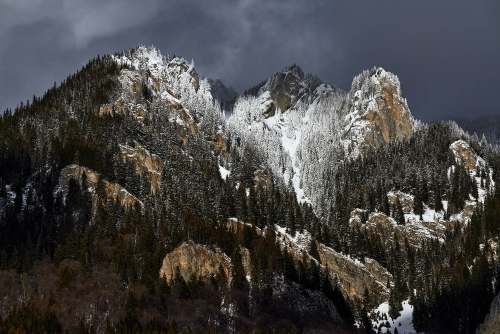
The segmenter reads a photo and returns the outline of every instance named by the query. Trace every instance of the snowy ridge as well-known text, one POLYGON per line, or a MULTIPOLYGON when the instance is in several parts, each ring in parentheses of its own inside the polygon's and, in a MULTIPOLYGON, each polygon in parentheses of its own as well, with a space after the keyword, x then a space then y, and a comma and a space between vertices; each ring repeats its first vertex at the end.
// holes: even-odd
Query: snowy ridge
POLYGON ((346 158, 356 158, 365 147, 382 145, 392 140, 411 136, 418 124, 412 117, 405 100, 402 96, 399 80, 397 76, 380 68, 365 71, 354 78, 351 90, 348 94, 334 88, 312 76, 303 74, 302 70, 295 65, 281 72, 273 74, 261 88, 257 97, 251 96, 239 97, 235 105, 233 114, 229 121, 230 130, 237 134, 243 141, 257 145, 266 154, 266 161, 276 175, 283 175, 283 183, 293 188, 297 195, 297 201, 312 204, 318 214, 323 217, 325 208, 324 203, 329 196, 330 188, 324 184, 323 174, 334 174, 339 163, 346 158))
POLYGON ((119 78, 123 90, 120 98, 116 103, 119 109, 129 109, 138 120, 143 120, 151 103, 161 103, 167 105, 174 111, 172 120, 180 124, 188 124, 201 121, 207 113, 223 114, 214 104, 210 85, 207 79, 200 80, 194 66, 194 62, 189 63, 185 59, 178 57, 171 58, 163 55, 154 47, 147 48, 142 46, 124 53, 112 57, 119 65, 127 65, 130 69, 122 69, 119 78), (145 93, 151 95, 145 97, 145 93))

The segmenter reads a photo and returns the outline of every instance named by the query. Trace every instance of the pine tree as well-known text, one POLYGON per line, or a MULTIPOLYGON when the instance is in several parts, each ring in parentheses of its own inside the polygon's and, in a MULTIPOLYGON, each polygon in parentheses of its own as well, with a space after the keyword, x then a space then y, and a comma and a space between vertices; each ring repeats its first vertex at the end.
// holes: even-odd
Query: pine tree
POLYGON ((394 210, 395 211, 394 216, 394 217, 399 225, 403 225, 407 222, 405 222, 405 218, 401 203, 400 204, 399 198, 396 198, 394 210))

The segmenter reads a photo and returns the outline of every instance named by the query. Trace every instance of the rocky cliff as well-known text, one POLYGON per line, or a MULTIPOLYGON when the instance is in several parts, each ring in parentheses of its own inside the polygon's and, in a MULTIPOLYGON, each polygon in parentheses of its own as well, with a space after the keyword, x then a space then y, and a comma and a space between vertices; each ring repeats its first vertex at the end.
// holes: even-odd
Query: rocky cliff
MULTIPOLYGON (((363 262, 356 260, 337 252, 330 248, 318 242, 319 264, 322 268, 328 268, 332 279, 337 278, 342 292, 347 297, 353 300, 362 301, 365 289, 367 289, 372 300, 379 304, 387 300, 389 296, 389 290, 387 287, 387 282, 392 282, 392 275, 376 261, 372 259, 365 258, 363 262)), ((311 240, 309 232, 297 233, 295 237, 290 236, 284 229, 277 229, 277 238, 282 248, 287 250, 297 262, 305 257, 309 261, 315 261, 308 252, 311 240)))
POLYGON ((126 145, 119 145, 121 158, 131 162, 135 167, 136 173, 140 175, 148 174, 150 183, 150 191, 154 196, 160 188, 161 184, 161 176, 163 165, 162 160, 156 154, 152 154, 138 143, 134 141, 134 147, 126 145))
POLYGON ((261 95, 268 91, 272 103, 269 104, 267 115, 272 116, 274 115, 268 111, 278 108, 281 112, 285 112, 296 105, 298 101, 302 101, 306 103, 311 103, 318 95, 316 88, 322 85, 326 89, 334 91, 334 89, 317 77, 310 74, 305 75, 300 67, 295 64, 286 68, 282 72, 277 72, 270 76, 264 86, 260 88, 258 95, 261 95))
POLYGON ((68 196, 69 183, 72 178, 74 179, 83 186, 82 181, 84 175, 85 175, 87 187, 92 197, 94 212, 99 201, 104 201, 111 200, 116 202, 123 206, 126 209, 134 207, 142 209, 144 205, 140 200, 131 194, 123 187, 119 184, 110 182, 102 178, 100 174, 86 167, 75 165, 69 165, 62 170, 60 175, 58 191, 61 191, 64 196, 68 196), (102 182, 104 194, 99 194, 97 190, 99 181, 102 182), (106 197, 104 198, 99 198, 103 195, 106 197))
POLYGON ((180 275, 188 282, 192 277, 208 279, 211 275, 217 275, 221 268, 229 279, 230 275, 231 262, 229 258, 219 250, 215 248, 210 249, 205 246, 196 244, 193 242, 185 242, 165 256, 160 271, 160 277, 165 277, 169 281, 174 279, 178 268, 180 275))
POLYGON ((403 98, 398 77, 397 76, 380 68, 375 68, 370 71, 366 71, 354 78, 351 90, 348 95, 346 101, 346 105, 344 113, 348 124, 342 137, 350 143, 355 143, 362 151, 364 147, 377 147, 383 144, 387 144, 392 140, 398 140, 411 137, 414 130, 414 120, 409 110, 406 100, 403 98))

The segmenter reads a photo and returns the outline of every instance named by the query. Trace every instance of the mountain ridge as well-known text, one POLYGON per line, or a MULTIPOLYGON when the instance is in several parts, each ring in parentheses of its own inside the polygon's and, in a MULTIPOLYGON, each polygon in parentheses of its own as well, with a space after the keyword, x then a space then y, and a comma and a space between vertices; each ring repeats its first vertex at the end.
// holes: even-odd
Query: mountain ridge
POLYGON ((491 285, 496 274, 498 225, 500 151, 466 133, 454 123, 421 124, 412 117, 397 77, 378 67, 354 77, 351 92, 343 92, 294 66, 271 75, 254 93, 237 97, 231 116, 227 120, 208 79, 200 79, 193 63, 178 57, 165 56, 153 48, 140 47, 89 61, 87 66, 39 98, 0 118, 0 281, 17 288, 1 290, 2 325, 15 323, 14 307, 25 307, 29 299, 35 304, 29 316, 37 317, 35 310, 49 310, 67 331, 82 328, 146 331, 214 330, 255 332, 260 329, 270 331, 317 330, 356 332, 354 319, 368 332, 374 325, 387 332, 386 318, 398 319, 402 303, 412 306, 414 331, 434 329, 469 333, 482 321, 499 287, 491 285), (213 250, 225 260, 220 263, 205 262, 213 250), (164 261, 168 261, 168 280, 161 274, 164 261), (382 314, 377 306, 385 302, 390 307, 382 314), (328 308, 328 320, 320 320, 324 307, 328 308), (104 301, 112 290, 115 296, 111 304, 104 301), (76 298, 84 298, 87 302, 77 307, 76 298), (284 303, 296 300, 297 310, 284 303), (81 326, 73 320, 82 313, 81 326))

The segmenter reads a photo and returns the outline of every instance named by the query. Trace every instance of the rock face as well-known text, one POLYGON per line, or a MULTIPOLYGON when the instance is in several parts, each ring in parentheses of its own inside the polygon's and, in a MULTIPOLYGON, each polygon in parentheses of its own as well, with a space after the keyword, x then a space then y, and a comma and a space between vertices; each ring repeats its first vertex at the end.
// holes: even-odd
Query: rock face
MULTIPOLYGON (((363 263, 345 256, 318 242, 319 263, 322 268, 328 268, 332 279, 337 278, 338 280, 340 289, 345 296, 353 300, 362 301, 365 289, 367 289, 372 300, 379 304, 388 300, 389 294, 389 290, 387 287, 387 281, 392 282, 393 278, 391 274, 376 261, 372 259, 365 258, 363 263)), ((308 251, 311 238, 309 232, 299 233, 293 238, 282 230, 278 228, 277 233, 277 238, 281 247, 286 249, 293 256, 296 261, 301 260, 305 257, 309 261, 313 260, 308 251)))
POLYGON ((353 260, 319 243, 318 248, 321 264, 328 267, 332 276, 335 275, 345 292, 351 299, 358 300, 362 300, 365 289, 367 289, 372 300, 379 304, 387 300, 389 296, 389 290, 386 285, 388 281, 392 282, 393 278, 391 274, 376 261, 372 259, 365 258, 364 263, 353 260))
POLYGON ((152 154, 138 143, 136 141, 133 147, 126 145, 119 145, 120 149, 120 155, 122 159, 132 162, 135 165, 136 173, 140 175, 148 174, 150 181, 150 191, 154 196, 160 188, 161 184, 161 176, 163 165, 162 160, 156 154, 152 154))
MULTIPOLYGON (((101 178, 100 174, 88 168, 76 165, 69 165, 62 170, 59 180, 59 188, 66 197, 68 193, 68 186, 71 179, 75 178, 80 184, 84 173, 87 180, 87 185, 92 196, 93 207, 95 211, 97 208, 98 201, 103 199, 98 197, 97 191, 98 183, 101 178)), ((104 188, 103 189, 106 197, 105 200, 112 200, 117 202, 127 209, 135 207, 142 209, 144 205, 140 200, 131 194, 119 184, 113 183, 106 180, 102 180, 104 188)))
POLYGON ((223 110, 227 110, 231 111, 234 105, 235 101, 239 94, 231 87, 227 87, 223 84, 221 80, 217 79, 206 78, 211 88, 211 91, 213 98, 223 105, 223 110))
POLYGON ((282 113, 293 107, 299 100, 306 100, 310 103, 317 96, 315 89, 322 84, 324 84, 322 80, 312 75, 305 75, 301 68, 295 64, 291 66, 286 68, 281 72, 276 72, 269 78, 264 86, 260 88, 258 95, 261 95, 267 91, 270 93, 270 97, 274 103, 268 105, 268 110, 265 112, 267 117, 273 116, 277 106, 282 113))
MULTIPOLYGON (((204 104, 213 106, 213 100, 210 90, 210 84, 205 80, 200 80, 193 64, 188 63, 185 59, 177 57, 171 58, 162 55, 157 49, 140 47, 130 53, 126 53, 120 56, 115 56, 114 60, 119 64, 128 67, 121 70, 118 80, 121 85, 120 95, 112 105, 107 105, 100 108, 100 115, 108 114, 112 111, 133 117, 141 122, 146 118, 149 108, 153 102, 159 102, 169 107, 170 111, 169 119, 184 127, 188 127, 194 132, 198 132, 197 118, 202 115, 194 115, 205 108, 198 108, 201 110, 192 110, 193 107, 199 107, 204 104), (190 104, 194 99, 198 103, 194 105, 190 104)), ((184 134, 179 133, 180 140, 186 139, 184 134)))
POLYGON ((492 303, 490 308, 490 312, 485 318, 482 324, 476 329, 476 334, 496 334, 500 333, 500 297, 498 294, 494 299, 492 303))
POLYGON ((467 142, 461 140, 457 140, 450 145, 450 149, 451 149, 454 155, 457 162, 465 167, 469 171, 474 171, 477 165, 483 167, 485 164, 484 160, 477 156, 477 155, 467 142))
POLYGON ((417 217, 412 217, 406 221, 406 225, 399 225, 394 218, 388 216, 381 212, 376 212, 370 213, 366 222, 361 221, 363 210, 356 209, 351 214, 350 225, 351 229, 357 229, 366 234, 377 237, 382 241, 382 245, 388 248, 394 247, 396 240, 403 248, 405 239, 407 240, 409 245, 417 248, 421 246, 423 241, 434 239, 443 240, 446 228, 450 222, 440 221, 427 222, 417 220, 417 217))
POLYGON ((366 71, 354 78, 351 90, 348 95, 346 102, 346 117, 349 123, 344 134, 344 139, 349 139, 362 149, 368 146, 377 147, 383 144, 387 144, 392 140, 397 140, 412 137, 414 126, 414 120, 409 110, 406 100, 402 96, 399 80, 394 74, 387 72, 381 68, 374 69, 370 71, 366 71))
POLYGON ((165 277, 169 281, 175 278, 177 267, 180 274, 187 282, 191 277, 200 278, 209 278, 211 274, 215 275, 219 272, 219 268, 223 268, 226 277, 230 278, 230 273, 231 263, 229 258, 218 249, 210 249, 205 246, 196 244, 193 242, 185 242, 173 251, 165 256, 160 272, 160 277, 165 277))

